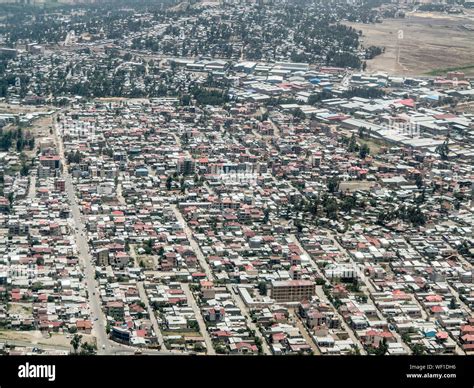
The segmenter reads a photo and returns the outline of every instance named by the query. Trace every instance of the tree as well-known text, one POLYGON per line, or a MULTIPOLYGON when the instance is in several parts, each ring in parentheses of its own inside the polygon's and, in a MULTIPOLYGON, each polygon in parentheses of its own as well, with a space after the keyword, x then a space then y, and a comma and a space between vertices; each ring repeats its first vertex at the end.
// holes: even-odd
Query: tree
POLYGON ((72 346, 74 350, 74 353, 78 353, 77 352, 81 344, 82 340, 82 335, 74 334, 73 338, 71 339, 70 343, 72 346))
POLYGON ((172 187, 173 178, 170 176, 168 176, 166 183, 166 187, 168 191, 170 191, 172 187))
POLYGON ((422 212, 419 206, 415 206, 417 207, 411 207, 406 210, 406 214, 405 216, 413 225, 418 226, 424 225, 426 222, 426 218, 424 214, 422 212))
POLYGON ((329 198, 325 204, 324 207, 325 213, 326 211, 326 216, 331 219, 336 220, 338 216, 338 209, 339 211, 337 200, 334 198, 329 198))
POLYGON ((356 201, 354 197, 352 196, 345 196, 343 200, 341 206, 341 210, 348 213, 351 213, 352 209, 355 207, 356 201))
POLYGON ((328 190, 330 193, 334 193, 338 191, 339 187, 339 179, 336 177, 330 177, 328 180, 327 184, 328 190))
POLYGON ((360 148, 359 152, 359 156, 362 160, 363 159, 370 153, 370 149, 368 145, 367 144, 363 144, 360 148))
POLYGON ((293 118, 294 116, 295 121, 299 121, 298 122, 304 119, 305 118, 305 114, 304 113, 300 108, 297 108, 292 111, 293 118))
POLYGON ((11 191, 8 195, 8 199, 10 207, 13 205, 14 199, 14 193, 12 192, 11 191))
POLYGON ((413 353, 413 355, 424 355, 426 353, 425 348, 422 344, 417 343, 412 346, 411 349, 413 353))
POLYGON ((191 101, 191 96, 187 94, 184 94, 181 98, 181 105, 186 106, 190 105, 191 101))
POLYGON ((22 162, 20 173, 21 176, 27 176, 29 172, 29 167, 26 163, 22 162))
POLYGON ((448 144, 449 142, 449 135, 448 135, 443 143, 439 145, 435 148, 435 152, 437 152, 440 156, 442 160, 447 160, 448 158, 449 152, 450 152, 448 144))
POLYGON ((266 282, 262 281, 258 283, 258 288, 260 295, 264 296, 267 295, 267 286, 266 282))
POLYGON ((269 220, 270 212, 268 208, 265 208, 264 210, 264 214, 263 223, 266 224, 267 224, 269 220))
POLYGON ((31 290, 34 292, 38 292, 43 286, 42 282, 38 281, 34 283, 31 286, 31 290))
POLYGON ((419 175, 416 175, 415 179, 415 183, 419 190, 420 189, 423 187, 423 179, 421 175, 422 174, 417 174, 419 175))
POLYGON ((350 152, 354 152, 359 150, 359 148, 355 138, 355 134, 352 134, 352 135, 349 141, 348 146, 348 151, 350 152))
POLYGON ((382 342, 380 342, 376 352, 376 355, 382 356, 385 355, 388 350, 388 346, 387 343, 386 338, 383 338, 382 342))
POLYGON ((81 355, 91 355, 95 354, 97 349, 95 345, 91 344, 87 343, 89 342, 83 342, 81 346, 81 355))
POLYGON ((150 239, 144 243, 143 248, 144 249, 146 254, 149 255, 153 252, 153 241, 150 239))
POLYGON ((201 343, 198 342, 194 344, 193 349, 194 352, 201 352, 205 350, 203 349, 205 349, 201 343))
POLYGON ((457 308, 457 305, 456 300, 453 296, 450 301, 449 308, 449 309, 453 309, 452 310, 457 308))

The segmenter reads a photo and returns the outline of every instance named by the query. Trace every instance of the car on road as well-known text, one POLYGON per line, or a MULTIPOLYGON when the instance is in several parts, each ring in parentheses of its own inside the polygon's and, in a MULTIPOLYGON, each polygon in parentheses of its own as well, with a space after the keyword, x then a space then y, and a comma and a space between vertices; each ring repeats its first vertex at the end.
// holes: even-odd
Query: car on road
POLYGON ((105 344, 103 344, 102 347, 102 349, 105 349, 105 344))

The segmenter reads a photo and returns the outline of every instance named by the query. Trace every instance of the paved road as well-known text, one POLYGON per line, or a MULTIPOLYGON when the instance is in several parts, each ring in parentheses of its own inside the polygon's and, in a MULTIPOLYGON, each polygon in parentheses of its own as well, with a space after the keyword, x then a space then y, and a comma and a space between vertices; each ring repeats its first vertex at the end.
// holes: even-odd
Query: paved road
MULTIPOLYGON (((126 201, 124 197, 123 196, 122 183, 118 183, 116 190, 116 197, 120 204, 122 205, 126 205, 126 201)), ((122 175, 122 173, 119 174, 122 175)))
MULTIPOLYGON (((342 328, 347 332, 353 343, 357 345, 362 355, 367 354, 361 342, 353 330, 346 322, 340 313, 334 308, 335 313, 338 315, 342 328)), ((318 275, 324 279, 329 283, 329 281, 324 274, 319 268, 307 251, 303 247, 295 235, 290 235, 290 239, 297 245, 301 252, 311 259, 310 260, 311 265, 318 275)), ((316 286, 316 293, 320 300, 329 305, 332 306, 332 304, 327 297, 322 288, 322 286, 316 286)))
MULTIPOLYGON (((139 348, 113 342, 111 340, 110 349, 109 355, 135 355, 138 349, 139 348)), ((169 351, 156 350, 152 349, 140 349, 141 354, 146 355, 170 355, 169 351)), ((177 353, 177 355, 184 355, 184 353, 177 353)))
POLYGON ((28 193, 28 198, 29 200, 33 200, 36 196, 36 177, 34 174, 30 174, 29 188, 28 193))
POLYGON ((173 204, 171 207, 179 223, 183 229, 190 243, 191 247, 199 261, 201 266, 205 272, 208 279, 211 280, 215 280, 215 276, 206 260, 202 251, 200 247, 193 237, 192 231, 187 224, 177 206, 173 204))
POLYGON ((271 355, 272 353, 268 346, 267 342, 261 333, 258 327, 253 323, 246 305, 244 303, 240 297, 237 292, 235 292, 232 285, 228 283, 227 287, 229 291, 232 295, 235 302, 237 306, 241 310, 242 314, 246 317, 246 322, 248 327, 255 332, 256 337, 257 337, 261 340, 263 352, 266 355, 271 355))
MULTIPOLYGON (((361 291, 367 296, 367 303, 371 304, 375 308, 377 315, 380 320, 387 321, 387 319, 380 310, 375 302, 373 295, 378 292, 373 285, 370 279, 368 279, 360 268, 358 264, 353 259, 349 252, 345 248, 341 246, 332 232, 328 230, 328 237, 332 240, 334 244, 349 260, 352 265, 355 269, 358 276, 362 281, 362 282, 365 287, 361 287, 361 291)), ((407 354, 412 354, 410 347, 404 342, 399 333, 395 331, 391 331, 395 338, 396 338, 397 342, 401 344, 407 354)))
POLYGON ((150 317, 154 330, 158 340, 158 343, 163 351, 167 351, 161 331, 154 312, 151 306, 150 306, 148 297, 146 292, 144 288, 143 282, 137 282, 137 286, 140 296, 141 301, 143 301, 150 317))
POLYGON ((200 309, 196 302, 194 296, 190 290, 188 283, 181 283, 181 286, 193 311, 198 323, 200 331, 205 341, 206 346, 208 355, 216 355, 212 342, 208 332, 200 309))
POLYGON ((67 170, 67 166, 62 142, 58 133, 58 128, 55 124, 55 136, 58 147, 58 152, 61 158, 61 162, 64 167, 64 171, 63 175, 65 180, 66 192, 69 201, 74 222, 76 227, 75 232, 75 239, 77 246, 80 260, 83 266, 84 270, 85 281, 87 288, 93 326, 93 333, 97 340, 98 354, 111 354, 111 348, 106 331, 106 319, 101 307, 100 297, 96 289, 95 270, 92 257, 89 252, 88 245, 86 238, 86 230, 82 221, 79 207, 76 200, 74 187, 70 176, 67 170))
POLYGON ((311 348, 313 352, 314 355, 321 355, 321 353, 314 339, 312 334, 311 334, 303 323, 300 317, 294 311, 290 310, 289 309, 290 316, 293 320, 296 326, 307 343, 311 348))

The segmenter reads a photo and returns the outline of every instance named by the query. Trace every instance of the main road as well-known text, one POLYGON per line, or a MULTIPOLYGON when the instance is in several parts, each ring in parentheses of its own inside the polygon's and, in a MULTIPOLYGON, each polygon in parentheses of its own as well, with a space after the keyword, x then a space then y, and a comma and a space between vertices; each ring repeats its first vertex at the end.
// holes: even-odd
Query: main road
MULTIPOLYGON (((97 344, 97 353, 100 355, 129 355, 137 353, 137 348, 114 342, 109 339, 106 330, 106 318, 101 307, 101 302, 95 278, 95 270, 92 257, 89 250, 86 238, 87 232, 82 220, 81 213, 76 199, 75 192, 71 177, 67 169, 66 161, 63 144, 59 133, 57 125, 55 125, 55 139, 63 170, 63 177, 65 181, 65 187, 67 196, 69 201, 75 227, 75 239, 81 264, 83 268, 91 313, 91 317, 93 324, 93 333, 96 338, 97 344)), ((141 354, 152 355, 168 355, 171 353, 165 350, 141 349, 141 354)))
POLYGON ((92 257, 89 250, 86 238, 86 230, 83 223, 79 207, 76 199, 75 192, 71 177, 68 171, 64 151, 62 140, 58 131, 58 126, 54 124, 55 130, 55 139, 63 170, 63 177, 65 181, 65 188, 74 222, 75 228, 75 239, 80 261, 83 268, 91 312, 91 317, 93 324, 93 333, 96 337, 98 354, 112 354, 111 345, 106 332, 106 319, 101 307, 101 301, 97 290, 95 276, 95 270, 92 257))

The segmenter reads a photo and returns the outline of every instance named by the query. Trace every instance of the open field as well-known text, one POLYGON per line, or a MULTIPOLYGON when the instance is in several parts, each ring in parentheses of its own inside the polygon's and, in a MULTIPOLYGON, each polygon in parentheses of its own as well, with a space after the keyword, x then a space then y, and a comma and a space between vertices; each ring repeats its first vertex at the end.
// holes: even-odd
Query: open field
MULTIPOLYGON (((39 345, 43 345, 67 349, 71 348, 70 342, 72 338, 72 334, 68 335, 71 338, 67 338, 66 334, 52 333, 51 337, 38 331, 25 331, 3 330, 0 330, 0 342, 23 342, 32 346, 39 345)), ((89 334, 78 333, 83 336, 82 342, 87 342, 93 344, 96 342, 95 337, 89 334)))
POLYGON ((367 71, 371 72, 382 71, 394 74, 410 76, 431 75, 439 75, 451 70, 458 70, 463 71, 468 75, 474 75, 474 31, 463 27, 467 25, 474 26, 474 10, 465 10, 465 15, 455 15, 428 13, 408 13, 404 19, 389 19, 377 24, 345 23, 363 32, 362 43, 365 47, 373 45, 386 48, 384 53, 367 62, 367 71), (403 35, 399 47, 398 33, 401 29, 403 35))
POLYGON ((339 188, 342 192, 346 193, 347 192, 352 192, 360 190, 370 190, 375 184, 376 186, 376 182, 366 181, 346 181, 340 183, 339 188))
POLYGON ((9 306, 8 311, 10 315, 17 314, 22 315, 26 314, 27 315, 31 315, 32 313, 32 308, 30 304, 24 303, 10 303, 9 306))

